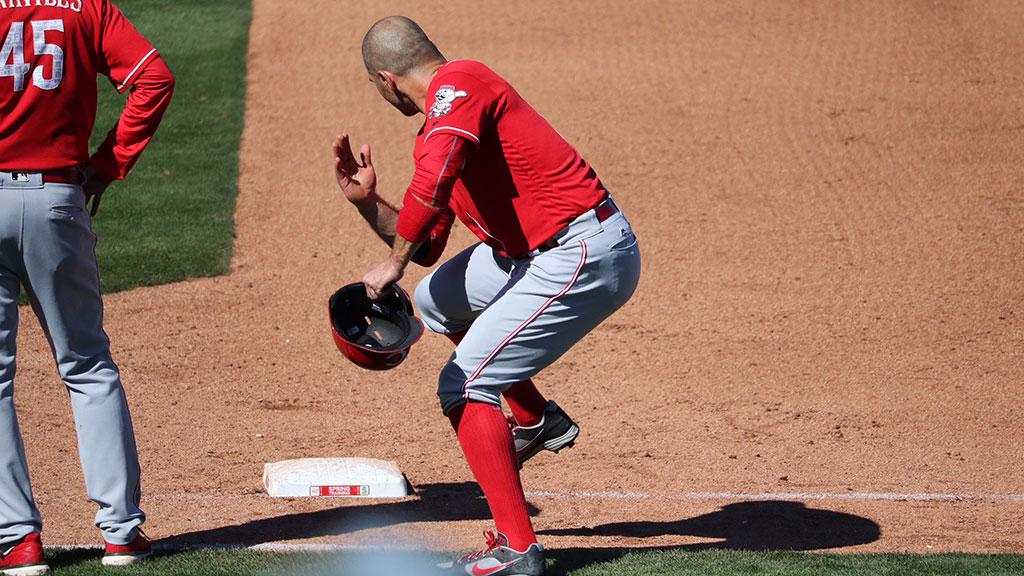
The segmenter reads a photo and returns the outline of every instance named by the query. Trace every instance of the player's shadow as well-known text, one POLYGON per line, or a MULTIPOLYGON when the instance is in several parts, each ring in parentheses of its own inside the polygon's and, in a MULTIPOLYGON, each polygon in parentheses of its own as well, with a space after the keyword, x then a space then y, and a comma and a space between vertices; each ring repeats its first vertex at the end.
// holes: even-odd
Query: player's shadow
MULTIPOLYGON (((376 502, 353 505, 349 502, 344 505, 325 510, 292 514, 249 521, 240 524, 185 533, 159 540, 158 548, 174 550, 196 545, 247 545, 339 535, 368 529, 415 522, 439 522, 465 520, 482 520, 490 518, 488 506, 477 484, 472 482, 417 485, 416 498, 392 502, 376 502)), ((531 514, 537 514, 539 509, 530 505, 531 514)))
POLYGON ((783 501, 749 501, 725 505, 717 511, 692 518, 662 522, 627 522, 604 524, 591 527, 551 529, 539 531, 539 536, 610 536, 642 539, 663 536, 688 536, 717 540, 680 546, 649 548, 645 547, 604 549, 599 551, 592 548, 553 549, 549 556, 556 560, 556 569, 552 574, 564 574, 585 566, 615 559, 627 553, 643 550, 683 550, 696 551, 714 549, 767 551, 803 551, 829 549, 867 544, 878 540, 881 534, 880 526, 870 519, 846 513, 810 508, 799 502, 783 501))
MULTIPOLYGON (((769 551, 808 551, 861 545, 876 541, 881 533, 879 525, 870 519, 850 514, 806 507, 803 503, 787 501, 749 501, 729 504, 714 512, 680 520, 660 522, 620 522, 587 527, 541 530, 539 536, 614 537, 634 539, 629 547, 601 548, 584 546, 573 548, 551 548, 546 555, 550 561, 548 576, 563 576, 580 569, 614 560, 631 553, 650 551, 697 551, 715 549, 769 551), (679 546, 647 546, 641 540, 660 536, 686 536, 716 540, 679 546)), ((482 494, 474 482, 420 485, 415 500, 342 506, 321 511, 292 514, 177 535, 156 542, 159 555, 173 555, 195 546, 246 545, 337 535, 372 528, 411 522, 435 522, 488 519, 490 514, 482 494)), ((51 563, 58 568, 95 560, 101 550, 74 550, 49 555, 51 563)), ((531 515, 538 514, 538 508, 530 505, 531 515)))

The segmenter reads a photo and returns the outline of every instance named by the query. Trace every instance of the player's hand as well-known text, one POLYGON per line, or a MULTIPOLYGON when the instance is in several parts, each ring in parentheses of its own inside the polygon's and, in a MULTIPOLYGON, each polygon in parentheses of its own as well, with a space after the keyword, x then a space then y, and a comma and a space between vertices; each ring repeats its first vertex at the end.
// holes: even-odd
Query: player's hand
POLYGON ((364 277, 362 281, 365 286, 367 294, 370 299, 375 300, 379 298, 386 287, 400 280, 404 274, 404 268, 392 259, 389 259, 368 272, 364 277))
POLYGON ((366 144, 362 145, 360 153, 360 161, 356 161, 350 146, 349 136, 346 132, 338 137, 333 146, 335 161, 335 173, 337 181, 347 200, 356 205, 360 204, 374 195, 377 181, 375 170, 372 163, 370 146, 366 144))
POLYGON ((101 199, 105 191, 109 187, 109 183, 104 181, 97 173, 92 166, 86 165, 82 170, 85 180, 82 186, 86 201, 87 209, 91 200, 90 216, 95 216, 98 211, 101 199))

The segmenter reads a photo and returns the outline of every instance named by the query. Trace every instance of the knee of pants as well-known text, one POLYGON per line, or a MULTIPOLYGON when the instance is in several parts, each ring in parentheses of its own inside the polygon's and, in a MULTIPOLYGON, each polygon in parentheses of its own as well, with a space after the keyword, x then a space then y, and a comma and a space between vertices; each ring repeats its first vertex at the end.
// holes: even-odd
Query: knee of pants
POLYGON ((71 356, 61 359, 58 363, 58 370, 66 385, 71 387, 88 386, 93 390, 104 389, 111 393, 120 391, 121 387, 119 370, 110 357, 109 352, 89 357, 77 357, 71 356))
POLYGON ((485 384, 474 382, 467 385, 467 375, 454 361, 454 354, 442 370, 439 377, 437 394, 439 398, 443 414, 447 416, 452 409, 470 400, 494 405, 500 407, 500 397, 502 386, 485 384))
POLYGON ((419 282, 413 294, 413 298, 418 314, 428 329, 436 333, 441 332, 438 328, 440 325, 437 320, 438 314, 436 303, 430 294, 429 285, 430 275, 419 282))
POLYGON ((9 363, 7 362, 0 364, 0 391, 2 391, 5 386, 13 384, 16 372, 16 365, 12 356, 9 363))
POLYGON ((416 307, 421 319, 429 330, 435 333, 442 334, 458 331, 457 329, 452 329, 447 318, 441 309, 441 307, 431 292, 430 283, 433 277, 432 273, 422 280, 414 291, 413 298, 416 307))

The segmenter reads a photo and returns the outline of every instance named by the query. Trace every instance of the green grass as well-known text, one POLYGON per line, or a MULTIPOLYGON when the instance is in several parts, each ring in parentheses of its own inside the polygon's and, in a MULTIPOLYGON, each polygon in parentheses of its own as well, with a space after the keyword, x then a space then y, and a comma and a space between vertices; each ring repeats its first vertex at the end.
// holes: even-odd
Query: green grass
MULTIPOLYGON (((761 576, 848 576, 859 575, 882 576, 1010 576, 1024 573, 1024 556, 951 554, 918 555, 904 554, 816 554, 792 552, 749 552, 714 550, 695 552, 678 550, 645 552, 632 552, 626 549, 600 550, 573 549, 549 551, 547 576, 761 576)), ((336 554, 277 554, 244 550, 202 550, 162 555, 140 566, 117 569, 118 576, 153 576, 286 575, 307 576, 320 575, 343 576, 433 576, 429 566, 447 556, 408 552, 355 552, 336 554)), ((52 551, 47 554, 55 575, 67 576, 110 576, 114 571, 99 565, 99 551, 52 551)))
MULTIPOLYGON (((158 132, 129 177, 113 185, 104 197, 93 227, 99 237, 98 253, 103 291, 110 292, 145 285, 163 284, 187 278, 222 274, 229 270, 233 237, 233 217, 237 192, 238 152, 243 122, 247 51, 251 6, 250 0, 118 0, 116 4, 161 53, 176 76, 177 85, 174 98, 158 132)), ((99 111, 92 141, 93 151, 122 112, 126 95, 120 95, 101 77, 99 111)))
POLYGON ((748 575, 781 576, 846 576, 859 575, 882 576, 946 576, 979 575, 993 576, 1019 574, 1024 570, 1024 557, 1005 555, 938 554, 934 555, 885 554, 860 555, 816 554, 792 552, 746 552, 717 551, 689 552, 678 551, 631 553, 615 560, 583 566, 566 573, 575 576, 621 576, 625 575, 648 576, 733 576, 748 575))

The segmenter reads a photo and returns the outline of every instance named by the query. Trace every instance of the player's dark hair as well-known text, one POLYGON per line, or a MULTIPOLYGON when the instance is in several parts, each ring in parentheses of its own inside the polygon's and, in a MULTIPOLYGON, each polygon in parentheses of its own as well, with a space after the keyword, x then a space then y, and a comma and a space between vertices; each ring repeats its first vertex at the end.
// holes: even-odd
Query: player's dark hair
POLYGON ((444 59, 442 54, 419 26, 412 20, 403 16, 389 16, 378 21, 369 29, 362 41, 362 54, 367 71, 372 75, 381 70, 386 70, 399 75, 404 75, 414 68, 425 63, 444 59))

